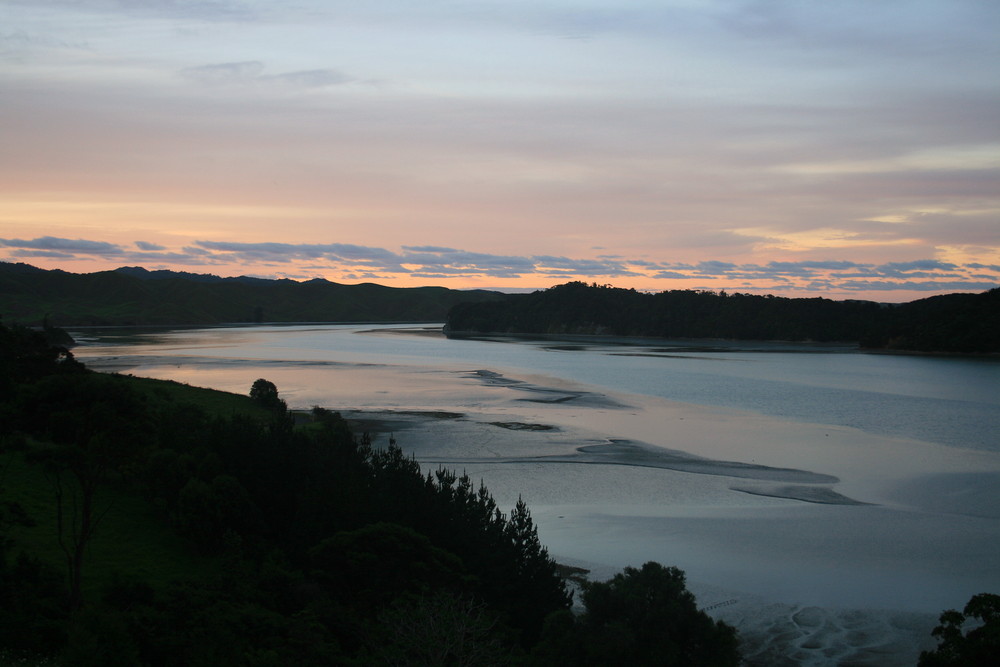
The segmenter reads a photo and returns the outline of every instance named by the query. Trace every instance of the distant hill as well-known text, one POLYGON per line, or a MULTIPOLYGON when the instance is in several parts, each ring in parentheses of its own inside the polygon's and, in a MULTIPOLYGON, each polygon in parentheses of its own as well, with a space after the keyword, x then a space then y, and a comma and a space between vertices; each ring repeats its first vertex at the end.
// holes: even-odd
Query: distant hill
POLYGON ((704 291, 679 290, 650 294, 624 289, 573 282, 529 294, 505 295, 502 301, 485 304, 467 303, 456 305, 449 314, 445 330, 451 338, 491 333, 538 335, 597 335, 631 337, 855 342, 868 349, 923 352, 1000 353, 1000 287, 980 294, 957 294, 933 297, 904 304, 881 304, 865 301, 837 301, 821 298, 790 298, 704 291))
POLYGON ((462 291, 440 287, 394 288, 374 284, 344 285, 319 279, 302 282, 245 277, 225 278, 212 275, 167 271, 150 271, 137 267, 83 274, 41 269, 25 264, 0 262, 0 315, 5 321, 37 326, 46 319, 58 326, 101 325, 193 325, 243 322, 282 322, 443 321, 451 307, 460 302, 496 301, 503 297, 500 293, 482 290, 462 291))

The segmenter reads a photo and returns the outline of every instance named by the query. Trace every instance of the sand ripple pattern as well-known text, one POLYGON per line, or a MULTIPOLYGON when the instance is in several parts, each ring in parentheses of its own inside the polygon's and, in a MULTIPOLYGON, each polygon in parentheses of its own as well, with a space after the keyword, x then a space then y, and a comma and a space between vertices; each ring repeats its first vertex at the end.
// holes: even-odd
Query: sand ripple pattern
POLYGON ((740 633, 745 665, 752 667, 802 667, 838 665, 844 667, 891 667, 916 664, 921 650, 932 649, 935 644, 929 633, 936 621, 932 614, 873 610, 842 610, 741 600, 708 612, 714 617, 736 627, 740 633))

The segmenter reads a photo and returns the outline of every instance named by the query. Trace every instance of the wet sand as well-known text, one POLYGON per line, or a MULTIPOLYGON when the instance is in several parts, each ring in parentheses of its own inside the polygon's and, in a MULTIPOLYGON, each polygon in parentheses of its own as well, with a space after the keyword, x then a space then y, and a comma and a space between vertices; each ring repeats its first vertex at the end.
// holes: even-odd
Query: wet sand
MULTIPOLYGON (((622 567, 654 560, 683 568, 701 606, 740 629, 751 665, 809 664, 913 665, 921 649, 935 646, 930 632, 943 608, 962 607, 971 594, 1000 591, 1000 484, 1000 456, 920 442, 875 436, 849 428, 786 421, 757 414, 605 392, 546 377, 500 372, 487 368, 431 368, 304 360, 298 362, 249 360, 255 374, 262 366, 293 409, 320 405, 338 411, 384 445, 391 435, 428 470, 444 466, 483 480, 501 507, 511 508, 519 496, 529 504, 543 542, 558 561, 589 569, 591 578, 609 578, 622 567)), ((249 385, 247 361, 238 358, 193 364, 165 358, 121 361, 116 369, 244 393, 249 385)))
POLYGON ((873 436, 846 428, 787 422, 751 414, 606 393, 530 376, 511 377, 479 369, 456 373, 466 389, 464 406, 422 405, 403 410, 343 410, 344 416, 384 439, 390 433, 428 469, 444 466, 483 480, 503 508, 523 497, 531 508, 542 539, 557 560, 589 569, 593 578, 609 578, 622 567, 653 560, 682 567, 702 607, 741 630, 749 665, 803 664, 913 665, 922 650, 936 645, 930 634, 942 609, 962 606, 973 593, 1000 589, 1000 526, 990 515, 1000 492, 990 483, 1000 471, 997 455, 873 436), (965 483, 968 475, 976 475, 975 502, 943 501, 941 496, 965 483), (477 393, 483 386, 495 391, 487 399, 477 393))
MULTIPOLYGON (((655 560, 683 568, 701 607, 740 630, 748 665, 822 665, 842 663, 885 666, 915 664, 920 651, 936 645, 930 634, 939 611, 894 610, 898 602, 877 596, 918 583, 890 578, 885 570, 871 571, 871 553, 855 553, 844 566, 844 551, 864 550, 887 525, 881 521, 874 533, 843 540, 822 516, 810 510, 815 503, 836 503, 848 514, 858 502, 835 493, 828 478, 811 484, 784 485, 755 497, 748 495, 747 478, 727 476, 731 463, 706 461, 695 471, 648 464, 649 450, 637 458, 632 445, 593 444, 593 437, 561 426, 496 421, 493 414, 406 411, 345 411, 343 415, 384 445, 390 434, 428 469, 444 466, 484 480, 502 507, 509 507, 522 495, 530 505, 542 539, 559 562, 587 569, 592 579, 608 579, 624 566, 655 560), (846 587, 869 590, 859 599, 831 594, 846 587), (604 447, 606 460, 593 460, 587 453, 604 447), (594 465, 603 467, 599 486, 594 485, 594 465)), ((803 472, 752 466, 756 478, 797 477, 803 472)), ((835 521, 838 531, 853 517, 845 513, 835 521)))

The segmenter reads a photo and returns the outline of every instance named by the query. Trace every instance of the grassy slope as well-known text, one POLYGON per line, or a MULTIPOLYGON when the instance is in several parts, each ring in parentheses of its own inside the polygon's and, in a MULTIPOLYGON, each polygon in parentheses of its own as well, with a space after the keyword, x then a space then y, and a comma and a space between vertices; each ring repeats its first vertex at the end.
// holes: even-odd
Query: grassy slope
POLYGON ((196 387, 170 380, 156 380, 125 375, 121 376, 131 384, 132 388, 145 394, 155 401, 196 404, 211 414, 222 416, 228 416, 234 413, 244 415, 249 418, 265 420, 270 414, 247 396, 205 388, 196 387))
MULTIPOLYGON (((99 498, 99 507, 108 509, 89 550, 85 567, 84 592, 88 597, 116 575, 126 579, 142 579, 156 586, 164 585, 171 580, 212 576, 218 572, 219 562, 198 554, 191 544, 176 535, 169 526, 163 512, 132 490, 116 485, 109 485, 99 498)), ((6 498, 19 503, 37 525, 25 528, 15 527, 12 531, 16 552, 22 549, 64 572, 65 562, 57 541, 55 506, 51 482, 45 476, 40 467, 25 462, 23 452, 0 453, 0 485, 6 498)), ((153 400, 197 404, 209 412, 221 415, 243 414, 250 418, 262 418, 267 414, 248 397, 166 381, 126 377, 128 382, 153 400)))
MULTIPOLYGON (((84 571, 84 594, 88 598, 116 575, 126 579, 142 579, 156 586, 164 585, 171 580, 209 576, 216 572, 218 564, 201 556, 185 541, 175 535, 168 526, 163 513, 135 493, 109 487, 98 499, 98 508, 108 508, 88 551, 84 571)), ((61 571, 65 571, 65 559, 57 541, 55 514, 52 486, 39 467, 25 463, 22 453, 6 454, 5 496, 21 504, 36 525, 32 527, 12 529, 15 551, 24 550, 61 571)))

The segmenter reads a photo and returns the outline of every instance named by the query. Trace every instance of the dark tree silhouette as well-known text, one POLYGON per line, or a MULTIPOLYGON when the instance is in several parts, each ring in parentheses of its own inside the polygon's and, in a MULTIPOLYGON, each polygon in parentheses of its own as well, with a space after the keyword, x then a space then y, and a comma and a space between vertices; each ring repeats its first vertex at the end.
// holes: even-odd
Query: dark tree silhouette
POLYGON ((962 613, 955 610, 948 610, 942 613, 939 620, 940 624, 932 630, 932 635, 939 639, 939 644, 936 650, 922 652, 919 662, 919 667, 989 667, 997 664, 997 660, 1000 655, 1000 595, 983 593, 973 596, 966 605, 962 613), (963 635, 962 630, 969 620, 974 620, 979 622, 963 635))
POLYGON ((554 336, 589 335, 670 338, 711 338, 715 339, 858 342, 863 348, 935 352, 987 353, 1000 351, 1000 288, 977 294, 955 294, 938 296, 903 304, 882 304, 855 300, 837 301, 821 298, 793 298, 692 290, 675 290, 649 294, 607 286, 572 282, 529 294, 512 294, 495 303, 459 303, 450 310, 444 330, 451 338, 489 333, 554 336))
POLYGON ((694 596, 686 589, 684 572, 674 567, 666 567, 654 562, 648 562, 639 569, 629 567, 609 581, 585 583, 583 587, 584 614, 576 621, 568 613, 558 613, 548 618, 545 634, 536 654, 546 664, 575 665, 600 665, 615 664, 687 667, 735 667, 740 661, 736 631, 725 623, 713 621, 708 615, 697 609, 694 596))
POLYGON ((252 384, 249 395, 253 399, 263 404, 272 404, 278 400, 278 390, 275 384, 263 378, 259 378, 252 384))
POLYGON ((474 665, 478 667, 496 667, 517 664, 511 643, 503 633, 496 615, 483 603, 460 597, 448 591, 438 591, 399 599, 380 614, 371 656, 373 664, 394 665, 474 665))
POLYGON ((249 394, 251 398, 260 404, 264 408, 280 413, 285 412, 287 408, 286 402, 279 398, 279 393, 275 384, 263 378, 259 378, 253 383, 249 394))

